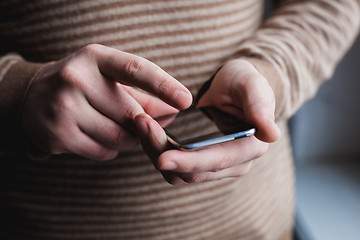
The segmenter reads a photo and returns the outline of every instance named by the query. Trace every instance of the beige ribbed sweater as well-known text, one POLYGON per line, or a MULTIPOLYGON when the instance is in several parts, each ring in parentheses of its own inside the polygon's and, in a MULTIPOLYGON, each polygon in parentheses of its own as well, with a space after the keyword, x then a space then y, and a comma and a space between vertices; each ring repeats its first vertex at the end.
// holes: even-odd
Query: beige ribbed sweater
POLYGON ((32 1, 8 0, 0 2, 0 131, 1 172, 0 177, 0 239, 92 240, 151 239, 193 239, 222 240, 249 239, 289 239, 292 230, 294 202, 294 176, 290 145, 285 121, 309 98, 313 96, 322 82, 330 77, 337 63, 350 46, 360 28, 360 0, 341 0, 281 1, 273 14, 266 22, 262 22, 264 4, 263 0, 152 0, 36 0, 32 1), (225 60, 237 57, 245 58, 252 62, 269 81, 275 92, 277 104, 276 116, 283 133, 281 140, 271 145, 265 156, 256 160, 249 174, 243 177, 177 187, 167 184, 138 146, 134 150, 122 153, 114 161, 96 162, 73 156, 55 156, 44 162, 31 161, 22 154, 22 139, 17 126, 17 118, 21 103, 29 82, 36 72, 44 63, 64 57, 89 43, 99 43, 142 56, 156 63, 188 87, 195 96, 200 87, 225 60))

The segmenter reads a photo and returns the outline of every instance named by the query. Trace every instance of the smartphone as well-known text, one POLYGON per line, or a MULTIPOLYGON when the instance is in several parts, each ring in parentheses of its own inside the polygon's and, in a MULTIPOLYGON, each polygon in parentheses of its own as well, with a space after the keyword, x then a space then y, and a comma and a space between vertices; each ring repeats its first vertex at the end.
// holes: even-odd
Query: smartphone
POLYGON ((194 150, 210 146, 216 144, 222 143, 250 136, 256 133, 255 127, 242 121, 230 114, 222 111, 214 107, 203 107, 201 108, 191 108, 175 114, 171 114, 155 118, 164 129, 168 137, 168 141, 176 148, 186 150, 194 150))

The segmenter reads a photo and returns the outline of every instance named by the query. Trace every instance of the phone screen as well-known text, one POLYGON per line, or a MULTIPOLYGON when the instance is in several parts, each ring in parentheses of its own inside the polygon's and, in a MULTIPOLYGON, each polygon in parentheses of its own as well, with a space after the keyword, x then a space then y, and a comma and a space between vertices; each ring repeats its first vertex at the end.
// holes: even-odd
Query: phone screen
POLYGON ((231 115, 213 107, 207 107, 203 108, 193 108, 182 111, 176 114, 172 114, 156 118, 160 125, 162 125, 168 136, 169 142, 173 144, 176 147, 181 149, 192 150, 201 148, 253 135, 255 132, 255 128, 251 125, 244 122, 231 115))

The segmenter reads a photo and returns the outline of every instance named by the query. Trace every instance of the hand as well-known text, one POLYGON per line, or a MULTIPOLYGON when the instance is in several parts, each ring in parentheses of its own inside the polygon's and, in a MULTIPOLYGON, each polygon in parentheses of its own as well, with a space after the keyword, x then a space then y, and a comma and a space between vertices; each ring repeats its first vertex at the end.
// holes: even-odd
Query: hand
POLYGON ((246 61, 242 60, 233 60, 225 64, 215 76, 211 85, 199 101, 199 106, 215 106, 239 118, 256 126, 257 132, 255 136, 250 137, 193 151, 185 151, 172 149, 167 140, 166 135, 160 126, 151 117, 146 114, 139 114, 135 119, 138 131, 142 141, 143 147, 152 160, 155 166, 162 172, 165 179, 172 184, 180 184, 216 180, 229 177, 235 177, 244 175, 248 173, 252 164, 252 160, 260 157, 266 152, 268 145, 267 143, 276 141, 280 136, 280 131, 274 121, 275 101, 273 92, 266 80, 256 69, 253 65, 246 61))
POLYGON ((135 127, 132 122, 137 114, 145 112, 154 117, 188 107, 192 101, 190 92, 182 85, 156 65, 140 57, 100 45, 89 45, 69 56, 51 65, 46 66, 38 74, 30 87, 26 97, 21 117, 23 130, 30 143, 43 152, 53 154, 67 153, 76 154, 88 158, 98 160, 112 159, 122 150, 131 148, 136 142, 135 127))
POLYGON ((280 131, 275 122, 275 99, 273 91, 264 76, 262 76, 252 64, 244 60, 233 60, 226 63, 218 72, 214 78, 209 89, 204 94, 200 99, 198 103, 198 107, 205 106, 214 106, 226 112, 235 116, 240 119, 257 127, 256 137, 265 142, 275 142, 280 136, 280 131))

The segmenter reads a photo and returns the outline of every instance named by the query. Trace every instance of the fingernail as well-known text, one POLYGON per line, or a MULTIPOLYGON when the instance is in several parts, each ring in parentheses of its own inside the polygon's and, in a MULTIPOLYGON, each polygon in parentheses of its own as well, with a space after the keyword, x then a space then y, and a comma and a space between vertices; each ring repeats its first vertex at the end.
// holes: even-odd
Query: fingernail
POLYGON ((279 127, 276 123, 273 116, 268 116, 268 118, 267 118, 269 126, 271 126, 271 128, 273 131, 273 139, 272 137, 271 142, 275 141, 279 139, 281 135, 281 131, 279 127))
POLYGON ((173 170, 177 168, 177 164, 175 162, 171 161, 166 161, 160 168, 163 170, 173 170))
POLYGON ((192 96, 187 92, 180 90, 176 90, 174 94, 174 98, 176 99, 179 104, 180 102, 182 106, 187 107, 191 104, 192 96), (190 104, 189 102, 190 100, 190 104))

